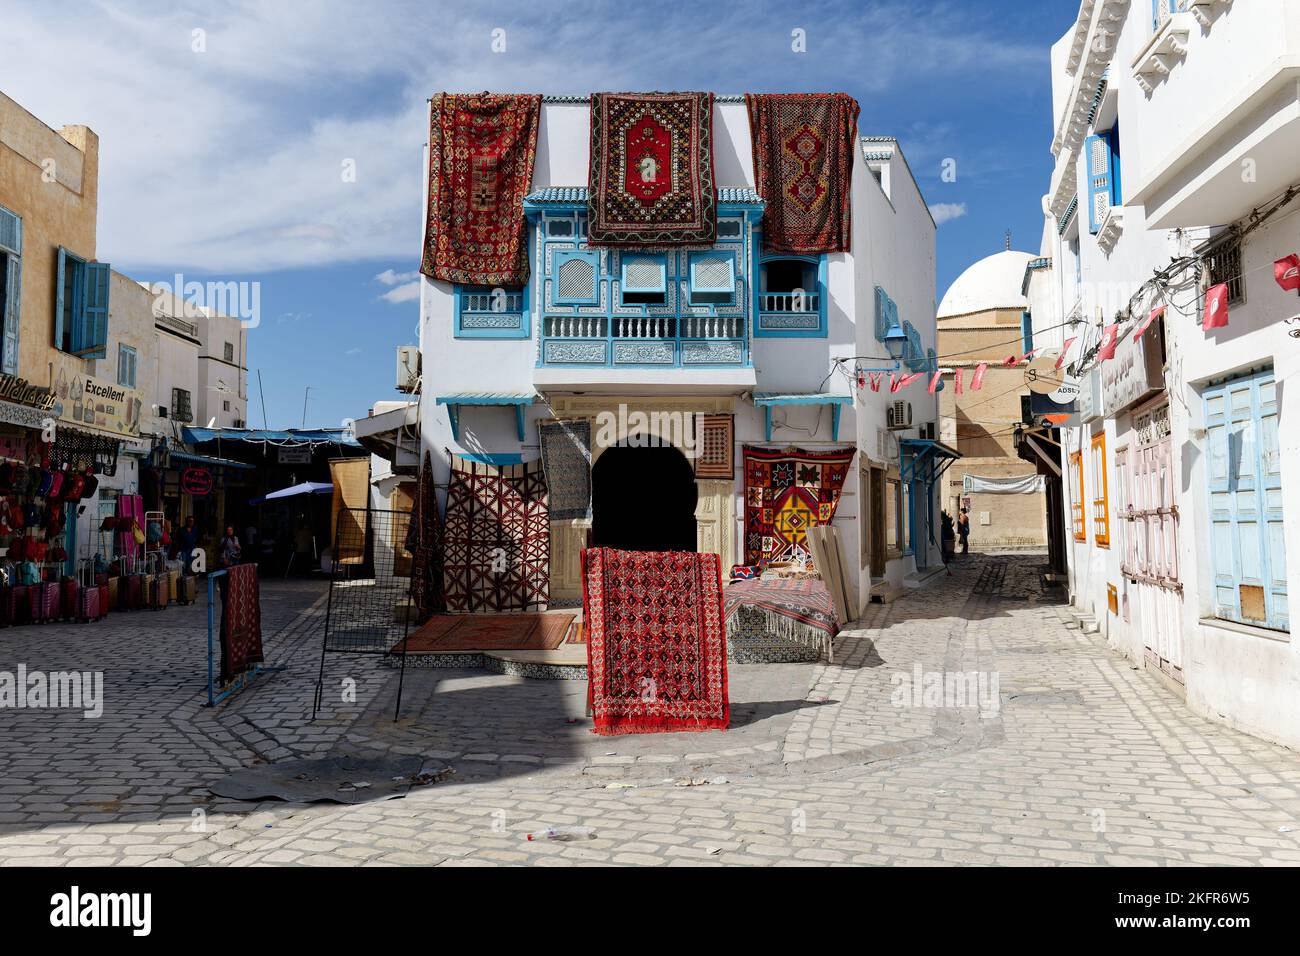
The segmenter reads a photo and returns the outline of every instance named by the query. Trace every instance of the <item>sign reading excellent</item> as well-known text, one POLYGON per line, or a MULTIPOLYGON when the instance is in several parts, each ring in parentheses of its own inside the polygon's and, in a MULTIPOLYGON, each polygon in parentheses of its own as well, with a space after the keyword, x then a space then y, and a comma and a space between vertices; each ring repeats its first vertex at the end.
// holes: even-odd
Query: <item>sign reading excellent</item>
POLYGON ((89 426, 96 429, 125 437, 138 437, 141 412, 141 401, 136 391, 84 373, 68 374, 61 372, 56 387, 56 409, 61 421, 89 426))

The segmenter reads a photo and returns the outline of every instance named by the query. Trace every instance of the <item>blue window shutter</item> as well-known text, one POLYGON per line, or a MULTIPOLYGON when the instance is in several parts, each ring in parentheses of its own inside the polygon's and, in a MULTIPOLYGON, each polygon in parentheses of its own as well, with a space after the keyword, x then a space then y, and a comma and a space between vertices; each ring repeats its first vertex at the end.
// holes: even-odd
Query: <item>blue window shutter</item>
POLYGON ((1089 220, 1091 233, 1097 233, 1111 206, 1111 168, 1110 147, 1105 135, 1091 135, 1086 138, 1084 156, 1087 167, 1089 198, 1089 220))
POLYGON ((1264 552, 1267 622, 1269 626, 1289 630, 1285 536, 1283 522, 1283 500, 1280 469, 1281 457, 1278 422, 1278 408, 1275 381, 1271 372, 1257 378, 1255 384, 1256 419, 1258 440, 1261 523, 1261 548, 1264 552))
POLYGON ((1110 174, 1111 182, 1110 201, 1112 207, 1123 206, 1121 170, 1120 141, 1118 120, 1115 124, 1105 135, 1110 152, 1110 174))
POLYGON ((21 322, 21 257, 14 255, 0 255, 0 259, 6 271, 4 312, 3 319, 3 340, 0 344, 0 372, 7 374, 17 374, 19 363, 19 353, 21 322))
POLYGON ((80 321, 74 320, 71 352, 85 357, 101 358, 106 356, 109 304, 109 287, 111 267, 106 263, 84 263, 83 276, 82 311, 80 321))
POLYGON ((65 302, 65 273, 74 266, 64 248, 59 248, 58 252, 56 282, 56 305, 55 312, 54 345, 57 349, 63 349, 63 342, 65 302))
POLYGON ((889 299, 882 287, 875 286, 875 336, 878 341, 883 343, 890 328, 889 319, 889 299))
POLYGON ((1029 311, 1023 311, 1021 319, 1022 341, 1022 351, 1027 352, 1033 349, 1033 338, 1031 314, 1029 311))
POLYGON ((22 218, 0 206, 0 250, 11 252, 15 255, 22 255, 22 218))

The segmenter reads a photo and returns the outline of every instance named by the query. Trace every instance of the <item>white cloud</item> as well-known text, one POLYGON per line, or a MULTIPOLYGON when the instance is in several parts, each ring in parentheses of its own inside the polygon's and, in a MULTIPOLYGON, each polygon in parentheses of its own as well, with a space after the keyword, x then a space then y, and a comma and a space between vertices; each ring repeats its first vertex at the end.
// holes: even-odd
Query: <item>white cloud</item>
POLYGON ((967 214, 967 205, 963 203, 936 203, 929 206, 936 225, 942 225, 947 222, 963 217, 967 214))
POLYGON ((389 268, 378 274, 374 277, 376 281, 386 286, 393 286, 411 282, 417 280, 420 274, 416 271, 400 273, 395 272, 393 269, 389 268))
POLYGON ((408 302, 418 301, 420 296, 420 282, 416 280, 398 286, 383 294, 379 298, 391 304, 398 304, 408 302))

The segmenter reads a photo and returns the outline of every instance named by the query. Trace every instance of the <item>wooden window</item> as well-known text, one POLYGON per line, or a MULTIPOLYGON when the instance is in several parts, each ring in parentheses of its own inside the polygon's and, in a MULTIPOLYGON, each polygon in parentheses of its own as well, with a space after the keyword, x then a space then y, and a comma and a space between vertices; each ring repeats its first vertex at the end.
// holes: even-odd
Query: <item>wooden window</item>
POLYGON ((898 556, 902 552, 903 530, 903 494, 901 479, 893 473, 886 477, 885 505, 886 513, 885 518, 886 548, 890 556, 898 556))
POLYGON ((1077 451, 1069 455, 1068 466, 1071 495, 1071 511, 1072 533, 1075 541, 1086 541, 1086 531, 1084 495, 1084 483, 1082 459, 1082 451, 1077 451))
POLYGON ((1288 632, 1289 624, 1277 390, 1272 368, 1207 390, 1203 395, 1206 427, 1206 465, 1209 497, 1210 539, 1207 543, 1212 573, 1215 616, 1288 632))
POLYGON ((107 263, 89 262, 61 248, 58 250, 54 344, 56 348, 86 358, 105 358, 108 327, 110 267, 107 263))
POLYGON ((1093 437, 1091 444, 1091 466, 1094 494, 1091 513, 1095 543, 1100 547, 1108 548, 1110 541, 1108 486, 1105 458, 1105 433, 1102 432, 1093 437))
POLYGON ((135 389, 137 373, 137 352, 133 347, 123 344, 119 344, 118 365, 117 384, 135 389))
POLYGON ((22 218, 0 206, 0 318, 3 322, 2 337, 0 341, 0 373, 17 375, 21 319, 22 237, 22 218))

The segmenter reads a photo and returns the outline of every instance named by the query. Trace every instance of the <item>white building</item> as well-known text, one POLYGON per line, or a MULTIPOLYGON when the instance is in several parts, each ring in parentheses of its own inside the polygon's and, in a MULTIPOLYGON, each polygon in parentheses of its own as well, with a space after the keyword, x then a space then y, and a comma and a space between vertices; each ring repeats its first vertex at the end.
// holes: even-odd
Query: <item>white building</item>
MULTIPOLYGON (((484 294, 424 278, 421 297, 422 384, 419 414, 424 449, 432 453, 438 485, 448 482, 448 452, 501 464, 539 457, 538 423, 549 418, 619 421, 618 442, 628 439, 627 418, 636 413, 734 415, 734 473, 731 479, 693 479, 690 468, 655 471, 650 494, 642 477, 665 462, 640 448, 601 460, 608 448, 592 447, 592 491, 631 528, 694 527, 686 547, 718 552, 724 568, 745 562, 742 446, 857 449, 834 519, 860 604, 868 600, 873 584, 882 590, 915 584, 941 563, 933 463, 949 453, 935 442, 936 400, 921 383, 898 394, 859 388, 856 368, 888 368, 884 336, 897 316, 898 338, 911 331, 906 360, 914 371, 935 368, 935 225, 894 139, 860 138, 853 158, 851 251, 797 259, 762 254, 762 200, 754 190, 749 121, 742 97, 720 96, 715 99, 713 156, 719 203, 719 235, 713 251, 736 265, 722 299, 707 300, 689 276, 688 252, 670 252, 655 265, 658 291, 637 300, 623 270, 638 256, 586 243, 586 196, 590 135, 587 97, 544 98, 531 193, 525 204, 532 271, 528 287, 510 295, 504 331, 500 312, 481 324, 484 294), (554 264, 578 256, 586 262, 583 306, 557 303, 554 264), (909 428, 889 430, 886 409, 895 403, 911 403, 909 428), (810 292, 811 307, 796 313, 790 302, 795 286, 810 292), (508 409, 485 402, 517 401, 508 409)), ((589 544, 601 544, 599 504, 594 523, 580 519, 551 524, 550 598, 554 601, 580 599, 579 552, 589 544)))
POLYGON ((1274 262, 1300 249, 1300 5, 1288 0, 1145 2, 1082 0, 1077 21, 1051 51, 1056 169, 1044 205, 1046 226, 1041 254, 1052 266, 1026 280, 1036 344, 1073 342, 1067 364, 1081 373, 1078 417, 1061 430, 1071 597, 1081 611, 1095 616, 1109 643, 1163 678, 1198 712, 1269 739, 1300 747, 1300 651, 1291 639, 1287 597, 1297 573, 1287 569, 1286 552, 1297 548, 1300 465, 1297 432, 1278 425, 1300 412, 1300 396, 1283 384, 1298 366, 1289 320, 1300 313, 1300 300, 1274 280, 1274 262), (1226 283, 1229 305, 1227 326, 1204 328, 1206 289, 1226 283), (1096 358, 1104 327, 1119 324, 1114 359, 1096 358))
POLYGON ((247 329, 239 318, 216 313, 207 308, 201 308, 193 318, 201 345, 198 363, 198 389, 196 397, 195 421, 202 426, 243 428, 247 426, 248 377, 247 356, 247 329))

